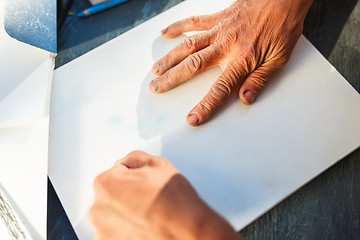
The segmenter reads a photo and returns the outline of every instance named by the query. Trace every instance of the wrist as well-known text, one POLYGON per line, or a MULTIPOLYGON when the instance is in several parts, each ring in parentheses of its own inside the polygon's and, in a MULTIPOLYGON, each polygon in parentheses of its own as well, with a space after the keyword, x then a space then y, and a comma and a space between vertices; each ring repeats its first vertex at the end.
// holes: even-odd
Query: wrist
POLYGON ((153 228, 172 239, 203 240, 221 240, 225 239, 230 240, 243 240, 243 238, 232 228, 230 224, 213 210, 203 201, 185 178, 180 175, 176 175, 170 182, 167 187, 163 189, 162 193, 154 204, 147 216, 149 220, 152 224, 153 228))
POLYGON ((221 240, 225 239, 230 240, 244 240, 244 238, 237 232, 235 230, 227 221, 211 209, 209 207, 209 209, 200 221, 201 221, 198 225, 197 234, 196 239, 201 240, 221 240))

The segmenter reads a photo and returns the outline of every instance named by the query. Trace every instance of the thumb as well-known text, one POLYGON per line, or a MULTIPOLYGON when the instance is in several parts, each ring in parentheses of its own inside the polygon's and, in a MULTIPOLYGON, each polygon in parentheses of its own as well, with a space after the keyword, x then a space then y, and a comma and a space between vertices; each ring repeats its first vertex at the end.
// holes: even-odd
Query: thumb
POLYGON ((242 84, 239 91, 239 97, 242 102, 249 105, 250 104, 254 103, 260 92, 266 85, 271 75, 274 71, 276 69, 269 67, 266 66, 266 65, 262 65, 256 69, 246 77, 246 78, 242 84))

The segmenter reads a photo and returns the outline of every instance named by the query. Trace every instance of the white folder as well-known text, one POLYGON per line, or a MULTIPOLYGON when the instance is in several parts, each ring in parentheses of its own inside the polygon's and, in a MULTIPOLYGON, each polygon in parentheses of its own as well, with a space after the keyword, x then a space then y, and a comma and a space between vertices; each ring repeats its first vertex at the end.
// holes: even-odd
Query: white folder
MULTIPOLYGON (((47 190, 47 171, 49 115, 49 102, 52 76, 54 65, 54 54, 19 41, 9 36, 4 27, 4 1, 0 0, 0 190, 6 196, 8 203, 11 207, 13 212, 31 237, 35 239, 46 239, 47 190)), ((0 239, 11 239, 7 230, 0 217, 0 239)))

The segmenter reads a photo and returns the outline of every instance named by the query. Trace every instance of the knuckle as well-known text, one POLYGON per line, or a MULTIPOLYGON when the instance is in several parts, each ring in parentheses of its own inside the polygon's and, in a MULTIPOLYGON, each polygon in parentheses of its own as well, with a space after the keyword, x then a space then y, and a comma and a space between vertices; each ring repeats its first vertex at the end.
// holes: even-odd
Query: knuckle
POLYGON ((211 98, 204 98, 204 99, 200 101, 199 106, 200 110, 205 113, 206 117, 208 115, 216 109, 216 105, 214 103, 211 98))
POLYGON ((194 36, 189 37, 184 41, 184 45, 187 50, 191 52, 192 52, 197 49, 196 48, 198 44, 198 38, 195 34, 194 36))
POLYGON ((267 77, 262 76, 259 74, 257 74, 251 78, 251 81, 256 85, 259 87, 263 87, 266 86, 267 82, 267 77))
POLYGON ((211 95, 215 102, 221 102, 223 101, 230 96, 232 88, 231 84, 229 84, 229 82, 225 80, 222 79, 215 83, 214 83, 211 89, 211 95))
POLYGON ((269 77, 270 79, 271 73, 277 68, 273 66, 275 65, 264 65, 260 67, 253 72, 252 72, 250 76, 250 80, 251 82, 259 87, 263 87, 267 85, 268 81, 269 77))
POLYGON ((230 27, 232 22, 233 24, 233 20, 235 17, 236 13, 230 12, 227 17, 223 18, 219 23, 219 27, 220 25, 223 29, 224 28, 228 29, 229 25, 230 27))
POLYGON ((196 73, 200 72, 203 66, 203 62, 201 57, 198 53, 194 53, 194 54, 189 55, 187 59, 186 65, 190 72, 196 73))
POLYGON ((213 84, 209 92, 205 98, 201 100, 200 105, 199 103, 200 108, 204 113, 208 114, 214 112, 218 109, 218 107, 223 105, 229 97, 231 95, 233 87, 231 83, 229 83, 229 81, 222 79, 218 79, 220 80, 213 84))
POLYGON ((163 89, 168 89, 172 87, 170 86, 173 86, 174 77, 172 73, 170 72, 172 71, 169 71, 165 72, 162 79, 164 80, 161 83, 161 85, 163 89))
POLYGON ((234 64, 233 66, 229 67, 227 73, 225 78, 225 76, 221 76, 219 79, 220 81, 225 83, 232 87, 233 88, 238 85, 241 79, 246 75, 246 71, 244 70, 243 65, 239 64, 234 64))
POLYGON ((234 31, 230 31, 226 36, 225 38, 225 42, 228 44, 233 44, 237 41, 239 36, 238 37, 238 33, 234 31))
POLYGON ((188 20, 190 20, 190 24, 195 25, 196 25, 200 24, 201 20, 199 16, 193 16, 188 20))
POLYGON ((238 41, 239 37, 238 33, 235 31, 230 31, 225 35, 220 36, 218 42, 219 40, 219 45, 223 46, 222 47, 222 48, 226 48, 228 49, 238 41))
POLYGON ((176 28, 174 29, 179 28, 183 25, 184 21, 185 20, 180 20, 173 23, 173 24, 168 27, 168 29, 171 28, 176 28))
POLYGON ((250 73, 251 72, 255 70, 258 64, 258 62, 255 56, 253 49, 249 49, 248 51, 242 51, 238 56, 238 58, 236 62, 236 67, 234 68, 238 69, 239 73, 239 75, 244 77, 250 73))

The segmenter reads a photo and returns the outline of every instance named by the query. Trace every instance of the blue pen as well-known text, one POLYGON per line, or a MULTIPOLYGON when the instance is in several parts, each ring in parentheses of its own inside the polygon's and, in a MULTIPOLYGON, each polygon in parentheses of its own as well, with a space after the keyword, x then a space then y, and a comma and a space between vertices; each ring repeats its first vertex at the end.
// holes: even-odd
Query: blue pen
POLYGON ((120 4, 126 2, 130 0, 112 0, 108 1, 98 4, 86 9, 83 11, 77 14, 76 16, 80 18, 86 17, 94 14, 105 10, 120 4))

